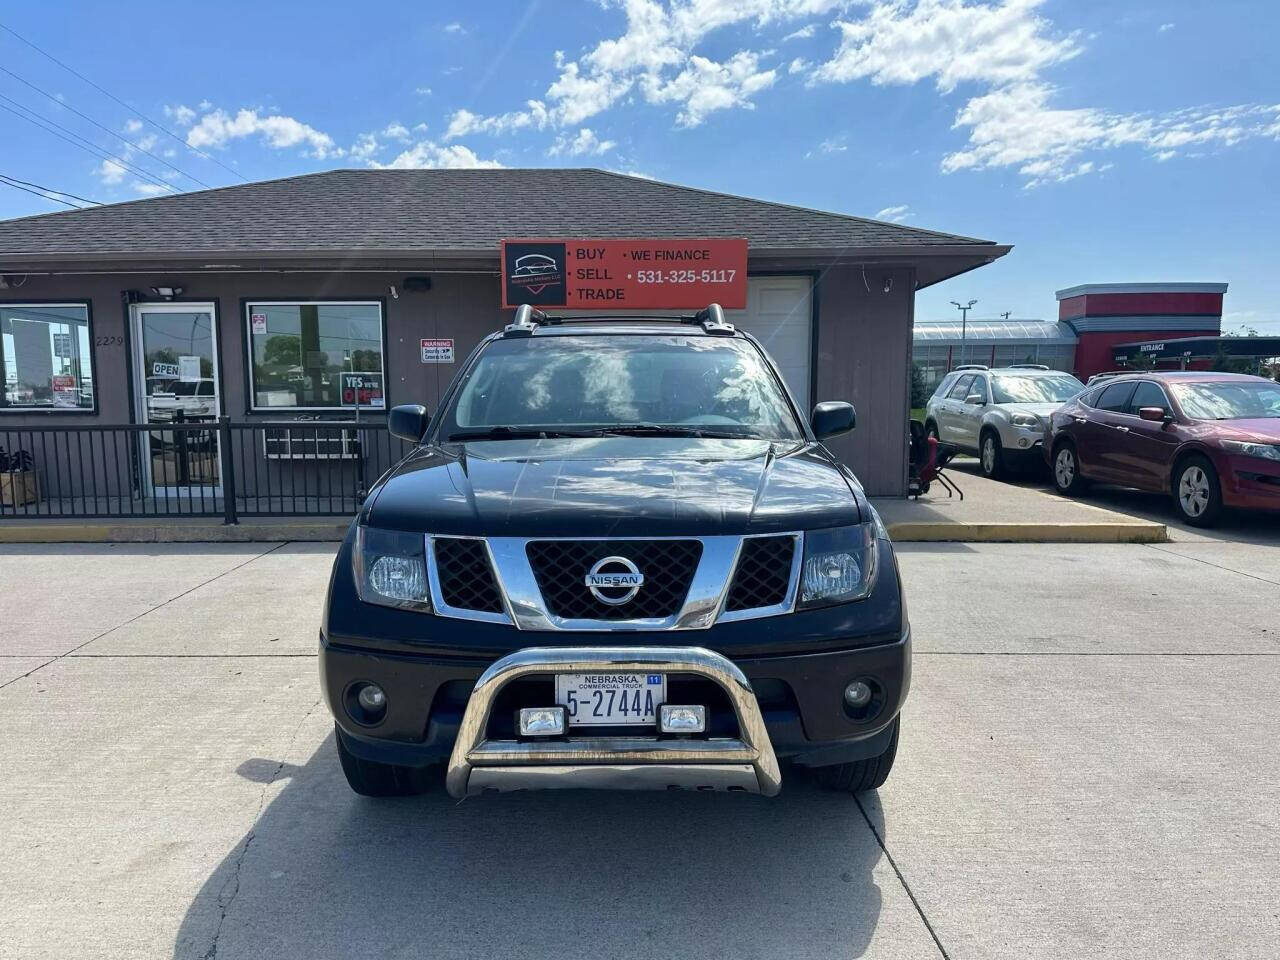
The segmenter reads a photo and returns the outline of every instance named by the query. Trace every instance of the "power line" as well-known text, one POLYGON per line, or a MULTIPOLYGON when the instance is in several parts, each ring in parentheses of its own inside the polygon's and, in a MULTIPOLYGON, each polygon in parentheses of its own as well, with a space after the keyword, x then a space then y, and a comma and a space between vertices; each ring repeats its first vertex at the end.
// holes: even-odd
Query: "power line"
POLYGON ((184 170, 126 138, 103 124, 97 121, 8 69, 0 65, 0 71, 12 77, 56 104, 79 116, 132 148, 161 163, 183 176, 206 188, 211 188, 211 185, 188 173, 184 170))
POLYGON ((85 209, 85 208, 55 196, 50 196, 45 193, 10 182, 6 179, 0 177, 0 185, 8 186, 39 197, 61 203, 76 210, 85 209))
POLYGON ((91 154, 143 179, 155 185, 171 189, 171 185, 159 179, 145 170, 134 165, 125 159, 110 153, 66 127, 31 110, 20 103, 0 93, 0 99, 15 105, 26 113, 22 113, 0 102, 0 108, 13 114, 91 154))
POLYGON ((59 66, 66 70, 134 115, 155 127, 197 155, 212 162, 243 181, 248 182, 248 178, 214 157, 188 144, 185 139, 122 100, 99 85, 13 30, 1 22, 0 28, 59 66))
POLYGON ((0 178, 50 193, 65 196, 93 205, 101 205, 100 202, 88 199, 68 192, 45 187, 41 185, 0 173, 0 178))

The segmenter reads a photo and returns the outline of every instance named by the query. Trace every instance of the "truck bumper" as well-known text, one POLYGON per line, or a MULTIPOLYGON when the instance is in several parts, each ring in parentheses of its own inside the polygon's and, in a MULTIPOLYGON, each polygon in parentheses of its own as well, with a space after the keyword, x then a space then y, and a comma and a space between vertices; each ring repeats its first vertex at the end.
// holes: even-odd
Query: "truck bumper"
POLYGON ((590 642, 570 647, 529 647, 494 661, 377 652, 320 640, 319 664, 322 688, 345 747, 356 756, 375 762, 420 767, 449 762, 449 787, 457 796, 480 790, 571 786, 644 787, 691 786, 773 793, 779 788, 779 760, 806 766, 834 765, 877 755, 886 749, 910 684, 910 629, 897 639, 838 651, 732 660, 698 647, 617 646, 599 643, 601 634, 573 636, 590 642), (551 706, 544 690, 528 683, 541 678, 548 683, 553 674, 606 668, 617 672, 667 672, 672 682, 704 684, 688 689, 711 693, 709 734, 699 738, 662 739, 651 729, 625 739, 566 737, 552 743, 520 740, 498 730, 515 704, 551 706), (373 722, 360 710, 354 694, 363 683, 376 683, 386 694, 385 711, 373 722), (868 682, 875 692, 871 705, 859 711, 845 706, 844 689, 853 679, 868 682), (535 703, 512 697, 542 697, 535 703))

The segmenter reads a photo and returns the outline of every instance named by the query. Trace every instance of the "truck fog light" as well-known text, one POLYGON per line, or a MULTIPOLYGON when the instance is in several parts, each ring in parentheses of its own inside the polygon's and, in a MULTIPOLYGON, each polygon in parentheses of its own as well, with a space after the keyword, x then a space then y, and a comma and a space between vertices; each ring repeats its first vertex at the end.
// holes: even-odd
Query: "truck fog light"
POLYGON ((361 707, 373 713, 379 712, 386 707, 386 695, 382 688, 375 684, 370 683, 363 686, 358 693, 358 701, 361 707))
POLYGON ((662 704, 659 709, 659 727, 662 733, 701 733, 706 731, 706 711, 704 705, 678 705, 662 704))
POLYGON ((866 683, 860 680, 849 683, 844 690, 844 700, 847 705, 855 709, 863 708, 869 704, 873 695, 871 687, 866 683))
POLYGON ((1030 442, 1029 438, 1023 437, 1018 439, 1019 446, 1024 448, 1028 446, 1030 442))
POLYGON ((565 711, 563 707, 553 707, 549 708, 520 708, 518 719, 519 734, 523 736, 556 736, 563 735, 565 731, 565 711))

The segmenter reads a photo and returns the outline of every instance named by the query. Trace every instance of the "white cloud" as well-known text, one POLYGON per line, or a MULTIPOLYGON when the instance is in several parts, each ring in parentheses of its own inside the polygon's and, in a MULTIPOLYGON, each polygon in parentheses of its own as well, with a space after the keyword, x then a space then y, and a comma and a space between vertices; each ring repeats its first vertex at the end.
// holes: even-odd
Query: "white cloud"
POLYGON ((422 96, 428 96, 432 95, 432 88, 424 86, 415 87, 415 94, 422 96))
POLYGON ((814 81, 843 82, 869 78, 875 85, 912 84, 933 77, 939 92, 948 93, 964 82, 1002 84, 1033 79, 1048 66, 1079 55, 1080 49, 1074 37, 1052 38, 1046 35, 1049 24, 1033 12, 1043 0, 1006 0, 993 4, 970 4, 962 0, 919 0, 913 7, 894 0, 881 0, 860 20, 838 22, 842 42, 830 60, 815 71, 814 81))
POLYGON ((181 126, 189 126, 195 119, 197 115, 197 111, 184 105, 166 105, 163 109, 164 114, 181 126))
POLYGON ((105 159, 93 170, 104 185, 113 186, 122 182, 128 172, 125 166, 113 160, 105 159))
POLYGON ((457 110, 451 118, 444 136, 445 141, 476 133, 501 134, 529 127, 541 129, 546 125, 548 118, 546 107, 539 101, 529 100, 526 110, 485 117, 464 109, 457 110))
POLYGON ((443 28, 445 33, 460 35, 466 34, 466 30, 462 24, 458 22, 451 22, 443 28))
POLYGON ((968 132, 968 145, 943 156, 943 171, 1015 167, 1029 187, 1069 180, 1110 168, 1085 155, 1127 146, 1147 149, 1158 160, 1171 159, 1177 149, 1188 145, 1229 146, 1248 138, 1280 136, 1280 106, 1242 105, 1222 109, 1196 108, 1161 114, 1120 114, 1094 107, 1059 107, 1060 91, 1044 78, 1046 71, 1082 53, 1079 34, 1055 35, 1052 25, 1037 12, 1045 0, 997 0, 991 3, 943 0, 871 0, 862 18, 837 21, 842 41, 829 60, 812 71, 810 83, 847 83, 865 79, 876 85, 910 85, 929 80, 944 96, 962 87, 981 87, 959 109, 952 128, 968 132))
POLYGON ((783 36, 782 41, 784 42, 801 39, 806 39, 811 38, 815 35, 816 29, 815 25, 810 24, 783 36))
POLYGON ((388 163, 369 162, 369 166, 384 169, 431 168, 499 168, 504 165, 495 160, 482 160, 469 148, 460 144, 438 144, 432 141, 422 140, 402 152, 388 163))
POLYGON ((555 57, 557 76, 538 103, 546 117, 532 117, 520 125, 513 114, 477 119, 470 129, 497 133, 546 124, 559 128, 573 128, 634 95, 651 104, 674 106, 677 125, 694 128, 718 110, 753 108, 755 95, 775 84, 779 71, 765 62, 773 51, 740 50, 720 60, 698 51, 703 41, 712 33, 734 25, 753 24, 758 28, 828 13, 847 4, 848 0, 669 0, 612 0, 626 15, 626 30, 618 36, 606 39, 575 60, 558 51, 555 57), (480 125, 486 118, 498 121, 491 127, 480 125))
POLYGON ((790 62, 787 69, 790 74, 796 74, 807 73, 811 67, 811 62, 803 58, 797 57, 790 62))
POLYGON ((392 139, 402 141, 407 141, 411 139, 409 129, 398 122, 391 122, 382 132, 383 136, 392 139))
POLYGON ((847 135, 840 136, 826 139, 819 143, 817 147, 805 153, 805 159, 810 159, 818 155, 827 155, 846 152, 848 148, 847 143, 847 135))
POLYGON ((149 197, 161 195, 173 192, 175 188, 169 185, 161 185, 140 181, 135 181, 132 186, 135 192, 145 197, 149 197))
POLYGON ((132 133, 140 132, 143 127, 142 121, 137 119, 131 119, 126 122, 124 128, 127 133, 132 133))
POLYGON ((261 115, 258 110, 242 108, 233 116, 221 109, 214 109, 204 114, 189 130, 186 139, 188 145, 196 149, 225 147, 230 141, 258 135, 267 146, 278 149, 284 149, 300 145, 309 148, 311 155, 320 159, 341 153, 330 136, 292 117, 280 115, 261 115))
POLYGON ((1169 31, 1175 28, 1176 24, 1172 22, 1168 22, 1166 23, 1162 23, 1158 28, 1158 33, 1164 33, 1169 31))
POLYGON ((886 221, 896 223, 900 223, 910 216, 909 205, 896 205, 884 208, 880 210, 875 214, 873 219, 886 221))
POLYGON ((600 155, 608 152, 616 146, 616 142, 611 140, 599 140, 596 134, 590 129, 585 127, 580 129, 575 136, 571 137, 566 134, 558 137, 548 153, 553 156, 563 155, 568 156, 600 155))

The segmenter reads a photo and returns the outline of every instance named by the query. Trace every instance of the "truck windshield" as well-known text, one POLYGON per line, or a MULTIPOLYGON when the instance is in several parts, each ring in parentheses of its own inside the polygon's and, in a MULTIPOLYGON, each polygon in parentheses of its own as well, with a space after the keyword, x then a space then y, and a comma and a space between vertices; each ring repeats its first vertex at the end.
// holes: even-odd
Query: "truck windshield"
POLYGON ((1028 376, 1006 375, 993 377, 993 395, 995 403, 1045 403, 1064 402, 1079 394, 1085 386, 1073 376, 1063 374, 1054 376, 1028 376))
POLYGON ((493 341, 471 367, 442 420, 441 436, 447 440, 481 436, 497 439, 507 436, 633 433, 639 435, 685 435, 798 441, 803 435, 773 373, 754 345, 742 340, 683 335, 629 335, 601 334, 544 336, 493 341))

